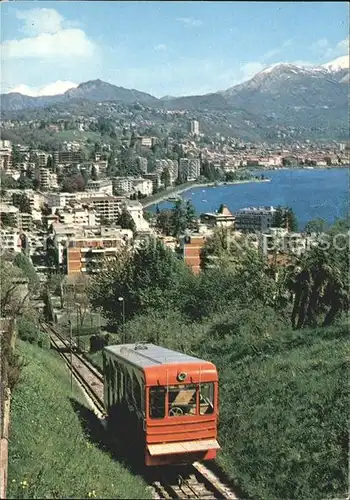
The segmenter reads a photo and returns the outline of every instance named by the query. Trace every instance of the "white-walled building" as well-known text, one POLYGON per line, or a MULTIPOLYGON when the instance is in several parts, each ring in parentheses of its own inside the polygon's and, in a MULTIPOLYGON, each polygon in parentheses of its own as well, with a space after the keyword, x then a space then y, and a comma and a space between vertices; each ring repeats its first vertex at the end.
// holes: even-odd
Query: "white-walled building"
POLYGON ((200 174, 200 159, 198 158, 181 158, 180 161, 179 171, 180 175, 181 178, 186 181, 193 181, 199 178, 200 174))

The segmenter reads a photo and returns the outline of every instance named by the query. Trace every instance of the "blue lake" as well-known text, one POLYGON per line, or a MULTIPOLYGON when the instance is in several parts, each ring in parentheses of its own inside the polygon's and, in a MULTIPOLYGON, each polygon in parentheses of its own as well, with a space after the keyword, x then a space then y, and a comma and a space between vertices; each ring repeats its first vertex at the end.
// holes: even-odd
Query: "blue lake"
MULTIPOLYGON (((298 219, 300 229, 302 229, 309 220, 319 217, 324 219, 330 223, 334 222, 337 218, 345 217, 348 212, 349 190, 349 168, 320 169, 289 169, 263 172, 266 177, 270 178, 272 182, 260 183, 252 183, 220 186, 207 188, 193 188, 180 195, 185 200, 191 200, 198 214, 204 212, 215 212, 221 204, 226 204, 232 212, 250 206, 267 206, 271 205, 275 207, 279 205, 292 207, 298 219)), ((174 204, 170 202, 163 202, 158 205, 160 209, 171 208, 174 204)), ((152 206, 147 209, 154 212, 156 207, 152 206)), ((262 173, 257 171, 258 176, 262 173)))

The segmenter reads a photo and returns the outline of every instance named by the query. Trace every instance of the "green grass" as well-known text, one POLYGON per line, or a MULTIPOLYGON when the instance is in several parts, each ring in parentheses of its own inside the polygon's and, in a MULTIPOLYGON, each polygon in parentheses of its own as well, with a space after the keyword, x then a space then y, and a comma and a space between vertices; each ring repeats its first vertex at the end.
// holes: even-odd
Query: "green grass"
POLYGON ((219 349, 215 347, 216 353, 212 358, 219 368, 220 380, 220 417, 219 440, 223 448, 219 454, 218 463, 242 488, 245 493, 257 500, 279 500, 283 499, 314 500, 329 498, 345 498, 347 487, 347 459, 348 443, 347 436, 348 396, 346 360, 349 354, 347 326, 336 326, 331 328, 282 333, 278 339, 259 339, 258 348, 248 352, 243 344, 241 356, 237 355, 240 339, 234 337, 232 350, 229 346, 219 355, 219 349))
POLYGON ((64 141, 85 141, 89 139, 94 142, 97 142, 101 140, 101 136, 99 133, 95 132, 84 131, 72 130, 65 130, 55 133, 54 137, 58 139, 60 139, 64 141))
POLYGON ((21 382, 14 391, 11 410, 11 422, 9 448, 8 498, 152 498, 143 479, 132 474, 125 466, 113 459, 110 453, 102 448, 94 437, 91 430, 86 430, 86 420, 81 415, 92 415, 79 389, 74 386, 73 395, 70 389, 70 378, 68 370, 56 353, 19 341, 18 350, 26 364, 22 372, 21 382))

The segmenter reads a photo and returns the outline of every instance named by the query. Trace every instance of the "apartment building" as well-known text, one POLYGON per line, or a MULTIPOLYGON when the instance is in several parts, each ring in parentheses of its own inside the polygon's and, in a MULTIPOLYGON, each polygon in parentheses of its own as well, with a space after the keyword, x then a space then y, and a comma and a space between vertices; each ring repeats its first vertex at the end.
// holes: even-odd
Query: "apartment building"
POLYGON ((188 181, 193 181, 197 179, 200 175, 200 160, 197 158, 182 158, 181 160, 180 158, 179 173, 180 177, 184 180, 190 182, 188 181))
POLYGON ((138 178, 134 178, 132 181, 132 188, 135 193, 139 192, 143 195, 148 196, 152 195, 153 189, 153 183, 150 179, 138 178))
POLYGON ((11 145, 4 145, 10 141, 1 141, 0 152, 0 170, 2 170, 6 171, 12 168, 12 150, 11 145))
POLYGON ((91 234, 79 235, 69 238, 66 251, 67 257, 67 275, 70 276, 79 273, 97 274, 102 269, 103 263, 116 259, 118 254, 128 243, 132 238, 132 231, 119 228, 109 228, 109 234, 102 231, 100 235, 91 234))
POLYGON ((113 178, 113 184, 114 190, 118 193, 131 193, 133 188, 132 179, 134 178, 130 177, 117 177, 113 178))
POLYGON ((57 207, 58 208, 62 208, 66 206, 67 204, 76 202, 77 198, 77 193, 66 193, 62 192, 60 193, 51 193, 46 197, 49 208, 57 207))
POLYGON ((140 156, 138 157, 137 158, 137 163, 142 173, 145 174, 147 173, 148 166, 148 162, 147 158, 145 158, 140 156))
POLYGON ((79 206, 73 207, 65 207, 59 211, 58 217, 58 221, 62 224, 72 225, 79 226, 86 226, 91 227, 96 226, 100 224, 100 216, 95 210, 86 208, 79 206))
POLYGON ((178 161, 173 160, 169 159, 163 159, 159 160, 155 160, 155 167, 154 172, 159 174, 160 175, 161 175, 167 167, 168 170, 170 175, 170 179, 171 183, 174 183, 177 179, 179 175, 179 166, 178 161))
POLYGON ((28 199, 32 210, 36 210, 40 211, 40 209, 46 198, 39 192, 29 189, 22 190, 18 189, 8 189, 7 192, 7 196, 11 199, 13 203, 16 203, 18 199, 25 195, 28 199))
POLYGON ((31 231, 31 230, 33 226, 33 218, 32 214, 28 213, 18 212, 18 228, 22 231, 26 232, 27 231, 31 231))
POLYGON ((90 179, 87 184, 86 186, 86 190, 89 191, 93 191, 106 194, 108 195, 112 195, 113 193, 113 183, 110 179, 92 180, 90 179))
POLYGON ((190 125, 190 133, 193 135, 198 136, 199 134, 199 122, 196 120, 191 120, 190 125))
POLYGON ((111 196, 104 196, 88 197, 81 199, 81 203, 88 206, 92 207, 99 215, 101 219, 107 220, 111 222, 115 222, 119 215, 121 210, 122 203, 124 199, 123 197, 111 196))
POLYGON ((143 214, 143 207, 139 201, 130 200, 126 200, 123 204, 123 208, 127 210, 132 217, 135 223, 137 231, 146 231, 146 232, 150 230, 150 226, 148 222, 144 219, 143 214))
POLYGON ((271 206, 266 207, 251 207, 242 209, 235 213, 235 230, 243 232, 263 232, 269 229, 273 224, 273 216, 276 210, 271 206))
POLYGON ((144 174, 144 177, 152 181, 152 192, 153 192, 160 187, 161 183, 160 179, 160 175, 157 173, 146 173, 148 174, 144 174))
POLYGON ((20 236, 20 232, 16 229, 12 228, 8 228, 6 229, 0 229, 0 247, 2 251, 8 251, 16 253, 20 252, 22 248, 22 244, 20 236))
POLYGON ((50 172, 46 167, 42 167, 41 169, 40 167, 40 186, 42 190, 47 191, 51 189, 57 189, 58 185, 57 174, 55 173, 50 172))
POLYGON ((46 167, 47 163, 48 156, 50 156, 47 153, 39 151, 38 151, 34 153, 37 165, 39 168, 46 167))
POLYGON ((82 155, 80 150, 75 151, 69 150, 71 151, 64 151, 54 152, 53 157, 54 163, 57 164, 77 164, 81 162, 82 160, 82 155))

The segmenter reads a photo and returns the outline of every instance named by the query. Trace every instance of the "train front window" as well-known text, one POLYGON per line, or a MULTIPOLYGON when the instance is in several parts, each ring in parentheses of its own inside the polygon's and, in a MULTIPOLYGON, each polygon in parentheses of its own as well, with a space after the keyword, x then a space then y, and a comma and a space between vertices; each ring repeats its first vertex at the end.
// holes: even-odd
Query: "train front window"
POLYGON ((197 414, 196 401, 197 386, 193 384, 189 385, 184 385, 168 386, 168 415, 172 417, 174 416, 195 415, 197 414))
POLYGON ((212 414, 214 411, 214 385, 215 384, 211 383, 200 384, 200 415, 212 414))
POLYGON ((150 387, 149 396, 150 418, 165 418, 165 403, 166 391, 165 387, 160 386, 150 387))

